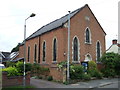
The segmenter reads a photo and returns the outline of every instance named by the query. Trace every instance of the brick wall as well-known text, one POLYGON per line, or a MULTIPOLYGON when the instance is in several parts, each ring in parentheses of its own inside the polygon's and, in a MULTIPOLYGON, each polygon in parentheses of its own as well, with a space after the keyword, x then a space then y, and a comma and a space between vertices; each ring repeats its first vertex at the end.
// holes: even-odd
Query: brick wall
POLYGON ((27 41, 26 42, 26 60, 28 63, 28 45, 30 48, 30 54, 29 61, 30 63, 34 63, 34 57, 35 49, 35 45, 37 45, 36 58, 37 56, 36 60, 38 64, 38 58, 39 60, 38 56, 39 46, 39 37, 37 37, 32 39, 31 39, 27 41))
POLYGON ((19 58, 23 58, 24 56, 24 45, 21 45, 19 48, 19 58))
MULTIPOLYGON (((99 41, 100 41, 101 45, 102 53, 104 53, 106 49, 105 46, 105 34, 104 32, 95 18, 93 14, 87 6, 86 7, 72 18, 71 19, 71 50, 72 52, 72 41, 74 37, 74 36, 78 37, 80 44, 80 59, 81 61, 85 60, 85 56, 88 52, 92 57, 92 60, 96 61, 96 42, 99 41), (85 30, 88 26, 91 32, 91 44, 85 44, 85 30), (90 20, 89 21, 85 20, 85 17, 88 16, 90 20)), ((72 57, 72 53, 71 52, 71 57, 72 57)))
MULTIPOLYGON (((16 86, 23 85, 23 76, 17 76, 7 77, 7 72, 2 72, 2 87, 16 86)), ((27 73, 26 78, 26 85, 30 85, 30 73, 27 73)))

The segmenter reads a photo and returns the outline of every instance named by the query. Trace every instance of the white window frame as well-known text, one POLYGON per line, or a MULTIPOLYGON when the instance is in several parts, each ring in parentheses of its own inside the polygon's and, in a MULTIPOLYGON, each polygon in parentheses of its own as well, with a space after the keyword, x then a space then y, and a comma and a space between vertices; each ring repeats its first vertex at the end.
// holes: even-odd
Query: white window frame
POLYGON ((57 63, 58 55, 58 40, 56 36, 55 36, 52 41, 52 63, 57 63), (53 55, 54 50, 53 52, 54 48, 54 46, 53 48, 54 44, 54 40, 56 39, 56 61, 53 61, 54 56, 53 55))
POLYGON ((80 63, 80 44, 79 39, 76 34, 73 38, 72 43, 72 62, 75 63, 80 63), (78 44, 78 61, 74 61, 73 58, 74 60, 74 39, 77 38, 78 44))
POLYGON ((91 31, 89 27, 86 27, 84 36, 85 38, 85 44, 92 44, 91 33, 91 31), (89 39, 90 42, 88 42, 90 43, 86 42, 86 32, 87 28, 89 31, 89 37, 90 41, 89 39))
POLYGON ((91 59, 91 60, 89 60, 90 62, 92 59, 92 57, 90 53, 87 53, 85 56, 85 61, 88 54, 89 55, 91 59))
POLYGON ((27 48, 27 61, 29 64, 30 60, 30 55, 31 49, 30 44, 27 48), (28 59, 28 48, 30 48, 29 51, 29 62, 28 59))
POLYGON ((102 55, 102 51, 101 42, 98 40, 97 39, 96 46, 96 62, 99 63, 97 59, 97 44, 99 41, 100 47, 100 58, 102 55))
POLYGON ((47 45, 46 46, 46 41, 44 40, 42 44, 42 63, 46 63, 46 55, 47 55, 46 51, 47 45), (43 61, 43 45, 45 41, 45 61, 43 61))
POLYGON ((34 63, 38 63, 37 62, 37 56, 38 56, 37 52, 38 48, 37 50, 38 46, 35 42, 34 47, 34 58, 35 60, 35 44, 37 46, 36 49, 36 62, 34 61, 34 63))

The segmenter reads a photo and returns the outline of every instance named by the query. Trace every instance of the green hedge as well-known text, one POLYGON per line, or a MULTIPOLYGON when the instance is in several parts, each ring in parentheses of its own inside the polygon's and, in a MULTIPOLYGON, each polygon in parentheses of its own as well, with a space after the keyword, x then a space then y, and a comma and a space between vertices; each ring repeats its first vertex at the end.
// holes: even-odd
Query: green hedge
POLYGON ((16 67, 7 67, 9 68, 5 68, 1 71, 6 71, 8 73, 7 76, 16 76, 21 75, 18 71, 16 67))
MULTIPOLYGON (((23 62, 20 62, 20 61, 16 63, 14 62, 7 62, 7 68, 6 68, 1 71, 6 71, 8 73, 7 76, 14 76, 23 75, 24 70, 24 66, 23 62)), ((26 67, 25 70, 26 72, 31 71, 32 65, 30 63, 26 63, 25 66, 26 67)))

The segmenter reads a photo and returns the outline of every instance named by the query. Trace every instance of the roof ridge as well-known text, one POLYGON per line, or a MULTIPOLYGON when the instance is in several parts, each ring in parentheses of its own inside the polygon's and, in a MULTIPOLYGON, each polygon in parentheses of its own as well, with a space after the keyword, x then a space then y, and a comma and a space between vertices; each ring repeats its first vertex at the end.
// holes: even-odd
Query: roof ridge
MULTIPOLYGON (((66 23, 68 21, 68 18, 66 18, 69 14, 64 15, 64 16, 60 17, 60 18, 56 19, 45 25, 40 28, 38 30, 31 34, 26 40, 29 40, 29 39, 33 38, 47 32, 46 29, 44 30, 44 27, 46 27, 46 28, 49 27, 48 31, 49 31, 58 27, 61 26, 61 22, 63 23, 66 23), (56 25, 56 27, 54 26, 54 27, 50 27, 49 25, 52 25, 52 24, 56 25), (58 23, 59 25, 54 24, 54 22, 58 23), (59 21, 59 20, 62 20, 62 21, 59 21), (41 31, 41 33, 38 32, 41 31), (36 34, 36 33, 39 33, 39 34, 36 34), (34 34, 36 34, 35 36, 34 34), (51 28, 53 28, 51 29, 51 28), (63 20, 62 19, 63 19, 63 20), (50 29, 50 30, 49 29, 50 29)), ((84 6, 81 7, 81 8, 78 8, 79 9, 73 10, 72 12, 69 13, 71 14, 70 18, 72 18, 73 16, 76 15, 81 9, 84 8, 85 6, 88 6, 88 4, 85 4, 84 6)))
MULTIPOLYGON (((52 23, 65 17, 66 16, 70 15, 68 14, 67 14, 63 16, 57 19, 56 19, 45 25, 43 27, 48 25, 52 23)), ((76 9, 71 12, 70 13, 70 14, 74 13, 74 12, 79 10, 89 4, 85 4, 83 7, 76 9)), ((70 16, 70 18, 71 18, 71 17, 70 16)), ((41 29, 41 28, 40 27, 40 29, 41 29)))

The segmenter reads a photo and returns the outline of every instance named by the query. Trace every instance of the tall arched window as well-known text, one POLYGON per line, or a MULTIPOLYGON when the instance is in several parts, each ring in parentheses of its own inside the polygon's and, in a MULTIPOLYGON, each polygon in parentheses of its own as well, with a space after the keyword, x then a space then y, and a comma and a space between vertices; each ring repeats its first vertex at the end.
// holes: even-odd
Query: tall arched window
POLYGON ((37 45, 35 43, 34 50, 34 60, 35 64, 37 62, 36 58, 37 60, 37 45))
POLYGON ((29 63, 30 57, 30 46, 28 46, 28 56, 27 57, 29 63))
POLYGON ((90 39, 91 41, 91 36, 89 28, 86 28, 85 36, 86 34, 85 39, 86 44, 87 43, 91 43, 90 39))
POLYGON ((78 40, 75 36, 73 43, 73 61, 78 61, 78 40))
POLYGON ((43 62, 45 62, 46 50, 46 44, 44 40, 43 45, 43 60, 42 58, 43 62))
POLYGON ((57 53, 57 42, 56 37, 53 42, 53 61, 56 61, 57 53))
POLYGON ((96 49, 97 59, 96 57, 97 61, 99 59, 101 55, 100 42, 98 40, 96 48, 97 50, 96 49))

